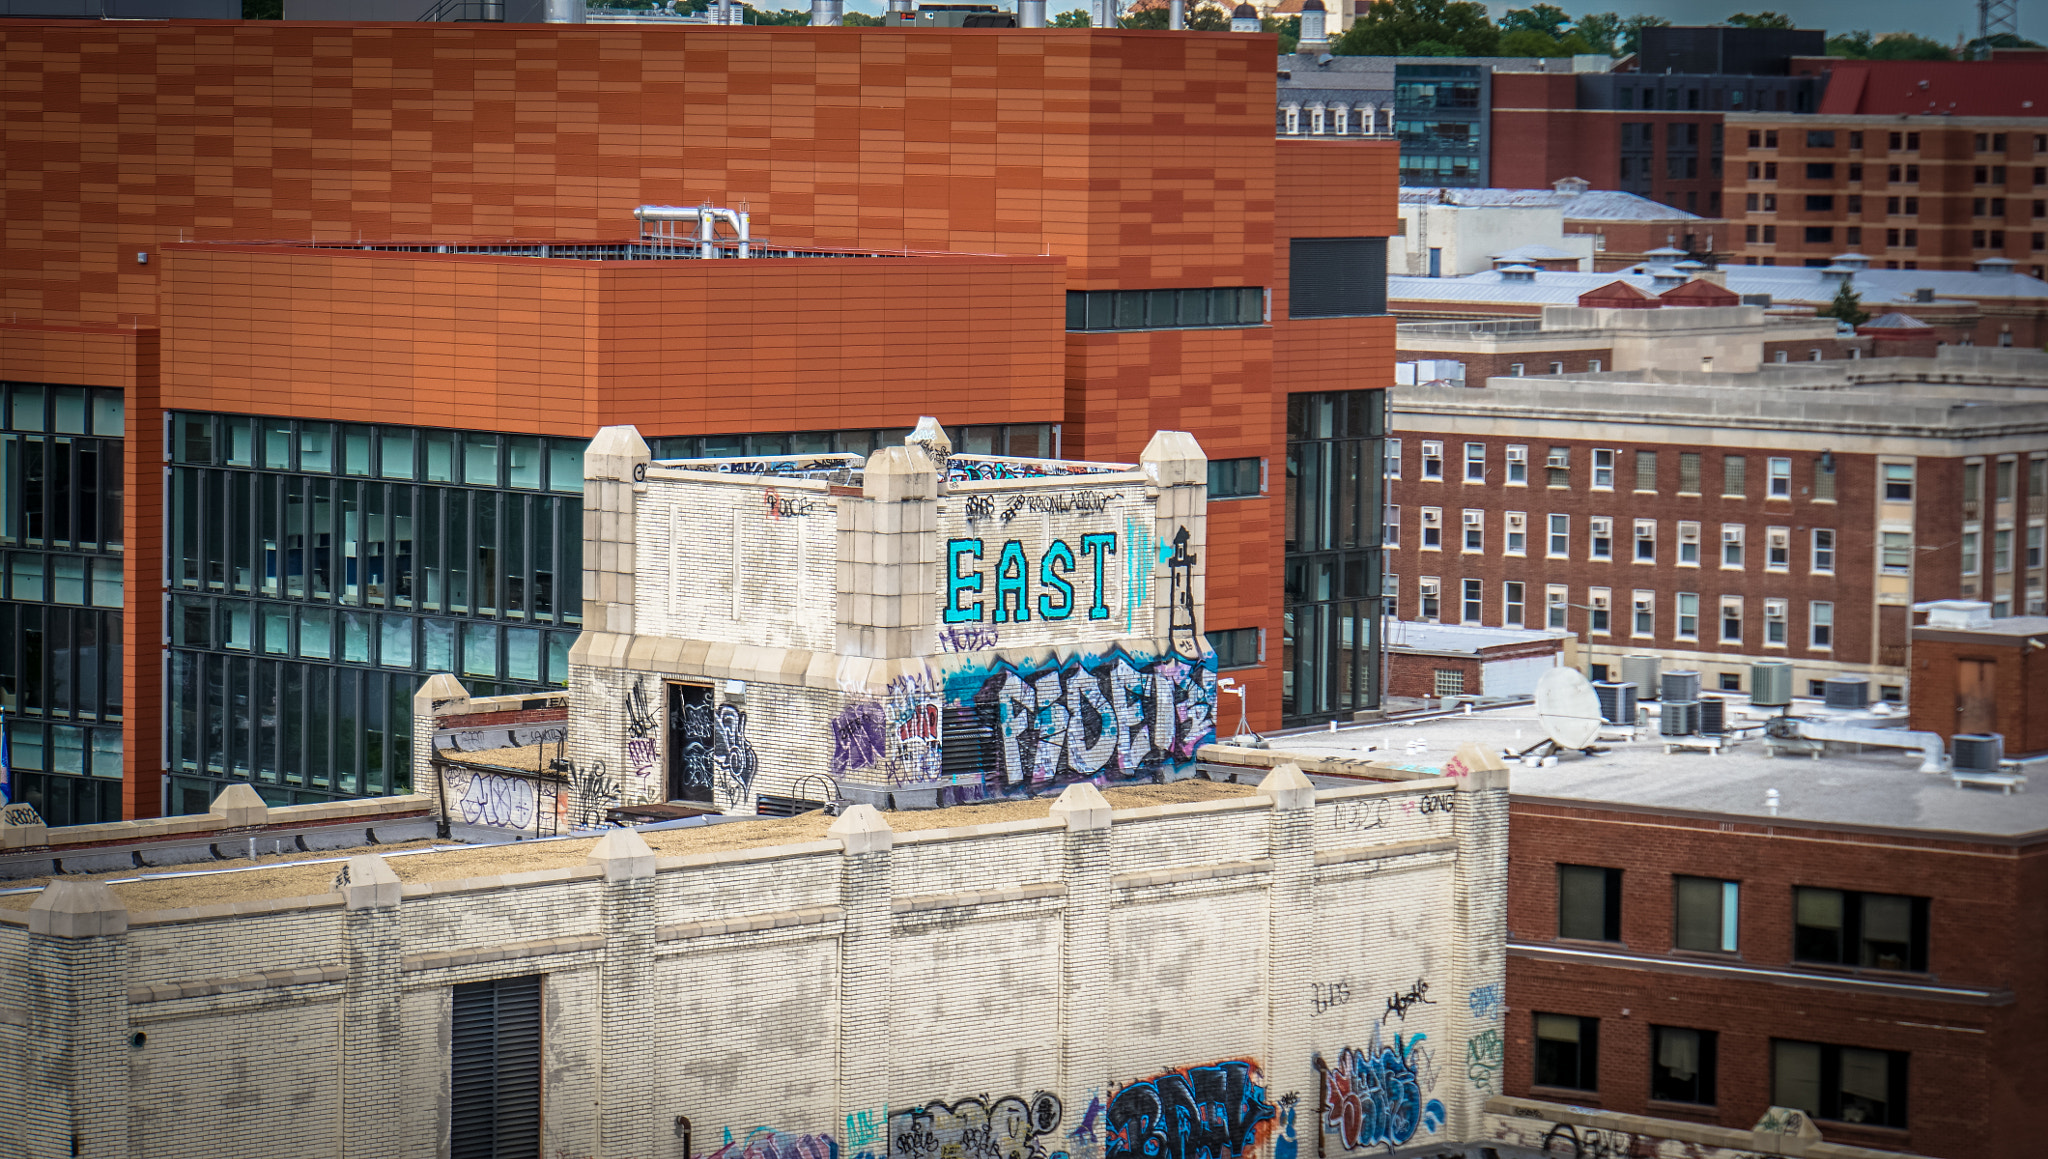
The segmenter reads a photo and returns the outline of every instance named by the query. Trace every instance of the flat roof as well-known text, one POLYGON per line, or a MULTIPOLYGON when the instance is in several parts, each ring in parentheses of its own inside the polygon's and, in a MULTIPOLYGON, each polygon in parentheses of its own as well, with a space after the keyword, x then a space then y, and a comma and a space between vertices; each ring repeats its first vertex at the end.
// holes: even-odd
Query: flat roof
MULTIPOLYGON (((1456 277, 1388 276, 1389 302, 1478 302, 1507 304, 1574 305, 1581 295, 1618 281, 1655 294, 1661 289, 1653 272, 1666 270, 1657 263, 1646 263, 1629 269, 1603 272, 1544 271, 1529 281, 1509 281, 1496 269, 1456 277)), ((1866 307, 1899 305, 1908 314, 1914 306, 1938 306, 1987 299, 2048 299, 2048 282, 2008 270, 2002 272, 1857 269, 1849 281, 1866 307), (1930 290, 1935 300, 1921 303, 1916 296, 1919 290, 1930 290)), ((1824 304, 1833 300, 1841 285, 1839 277, 1815 268, 1724 265, 1727 290, 1742 295, 1769 295, 1773 302, 1824 304)), ((1567 219, 1582 216, 1568 211, 1567 219)))
POLYGON ((1386 644, 1391 649, 1443 652, 1476 653, 1485 648, 1545 641, 1560 641, 1572 637, 1572 632, 1403 621, 1388 625, 1386 644))
MULTIPOLYGON (((1516 799, 1701 814, 1784 824, 1801 823, 2008 839, 2048 834, 2048 791, 2006 793, 1958 786, 1946 775, 1920 773, 1916 751, 1872 749, 1859 753, 1771 757, 1760 738, 1741 741, 1717 754, 1687 750, 1666 754, 1653 717, 1650 728, 1635 740, 1601 741, 1602 753, 1565 752, 1552 767, 1529 768, 1510 758, 1510 790, 1516 799), (1775 815, 1764 804, 1769 788, 1781 795, 1775 815)), ((1533 705, 1524 704, 1276 737, 1274 747, 1308 755, 1361 758, 1367 753, 1438 767, 1464 742, 1519 753, 1546 738, 1533 705)), ((1731 718, 1761 719, 1777 710, 1752 708, 1744 698, 1730 697, 1731 718)), ((1793 712, 1847 721, 1851 714, 1825 712, 1816 701, 1800 700, 1793 712)))

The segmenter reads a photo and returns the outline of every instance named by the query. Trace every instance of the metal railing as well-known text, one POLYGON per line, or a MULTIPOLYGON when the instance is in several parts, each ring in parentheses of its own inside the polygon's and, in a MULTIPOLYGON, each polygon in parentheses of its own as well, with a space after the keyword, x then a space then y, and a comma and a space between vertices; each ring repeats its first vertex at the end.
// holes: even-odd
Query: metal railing
POLYGON ((439 0, 418 18, 420 22, 503 22, 505 18, 503 0, 439 0))

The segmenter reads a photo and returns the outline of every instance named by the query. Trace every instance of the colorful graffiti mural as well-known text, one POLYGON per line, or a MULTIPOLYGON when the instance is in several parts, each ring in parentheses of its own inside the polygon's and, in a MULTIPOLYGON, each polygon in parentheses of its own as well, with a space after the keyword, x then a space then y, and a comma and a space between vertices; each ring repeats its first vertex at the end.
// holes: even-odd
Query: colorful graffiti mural
POLYGON ((1323 1131, 1336 1134, 1344 1150, 1381 1145, 1391 1148, 1407 1144, 1419 1130, 1433 1133, 1442 1129, 1447 1111, 1441 1099, 1424 1099, 1424 1085, 1418 1070, 1419 1055, 1416 1049, 1426 1036, 1421 1033, 1405 1036, 1395 1033, 1392 1045, 1383 1044, 1376 1025, 1371 1044, 1365 1048, 1344 1047, 1334 1064, 1317 1055, 1313 1061, 1322 1078, 1323 1131))
POLYGON ((1235 1060, 1168 1072, 1118 1089, 1108 1104, 1103 1159, 1239 1159, 1258 1143, 1262 1125, 1276 1121, 1277 1109, 1267 1100, 1250 1061, 1235 1060))
POLYGON ((1063 1108, 1057 1096, 1041 1091, 1029 1097, 968 1098, 949 1104, 935 1100, 922 1106, 893 1111, 889 1117, 889 1153, 892 1159, 1051 1159, 1043 1143, 1060 1125, 1063 1108))

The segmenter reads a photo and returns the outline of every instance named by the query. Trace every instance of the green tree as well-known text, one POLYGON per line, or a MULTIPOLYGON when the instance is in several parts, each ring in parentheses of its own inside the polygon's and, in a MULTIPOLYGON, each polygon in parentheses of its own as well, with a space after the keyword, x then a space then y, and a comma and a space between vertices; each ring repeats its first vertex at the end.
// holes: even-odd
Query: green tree
POLYGON ((743 23, 773 26, 788 26, 809 25, 811 13, 807 10, 782 10, 771 12, 745 6, 743 23))
POLYGON ((1584 38, 1575 31, 1568 32, 1561 38, 1546 35, 1538 31, 1525 29, 1502 33, 1496 53, 1501 57, 1545 58, 1570 56, 1594 51, 1584 38))
POLYGON ((1085 10, 1075 9, 1057 14, 1051 21, 1051 26, 1061 28, 1086 28, 1091 26, 1091 18, 1085 10))
POLYGON ((1293 54, 1298 47, 1300 27, 1300 16, 1291 16, 1283 18, 1261 17, 1261 32, 1276 34, 1278 38, 1278 52, 1282 55, 1293 54))
POLYGON ((1457 57, 1465 54, 1457 45, 1434 40, 1423 40, 1411 46, 1409 55, 1421 57, 1457 57))
POLYGON ((1956 59, 1951 49, 1937 41, 1910 33, 1898 32, 1879 37, 1871 47, 1869 59, 1886 60, 1944 61, 1956 59))
POLYGON ((1592 52, 1610 54, 1616 54, 1623 25, 1623 19, 1615 12, 1583 14, 1574 24, 1573 30, 1583 38, 1592 52))
POLYGON ((1872 316, 1860 307, 1860 296, 1853 290, 1848 282, 1844 281, 1829 306, 1816 310, 1816 316, 1836 318, 1858 327, 1872 316))
POLYGON ((1537 3, 1526 9, 1508 9, 1497 25, 1503 35, 1521 31, 1535 32, 1554 40, 1562 37, 1571 20, 1562 9, 1549 4, 1537 3))
POLYGON ((1627 17, 1622 23, 1622 42, 1619 47, 1621 54, 1626 55, 1635 54, 1641 51, 1641 33, 1645 28, 1669 26, 1671 22, 1666 18, 1639 14, 1627 17))
POLYGON ((2041 43, 2028 40, 2011 33, 1999 33, 1991 36, 1972 39, 1966 44, 1963 59, 1981 59, 1988 58, 1991 49, 2040 49, 2044 47, 2041 43))
POLYGON ((1856 30, 1827 38, 1825 50, 1827 55, 1840 58, 1857 59, 1867 59, 1873 46, 1873 39, 1869 30, 1856 30))
POLYGON ((1333 42, 1331 52, 1344 55, 1415 55, 1414 47, 1430 41, 1457 47, 1459 56, 1496 56, 1501 33, 1488 17, 1484 5, 1473 0, 1379 0, 1368 7, 1343 34, 1333 42))
POLYGON ((1793 29, 1795 25, 1791 17, 1772 11, 1763 11, 1756 14, 1738 13, 1728 18, 1727 24, 1733 27, 1760 29, 1793 29))
POLYGON ((884 21, 881 16, 852 11, 844 11, 842 17, 843 26, 854 27, 878 27, 883 25, 884 21))
POLYGON ((242 0, 242 18, 246 20, 260 20, 265 19, 282 20, 282 0, 242 0))
MULTIPOLYGON (((1194 31, 1230 31, 1230 15, 1213 3, 1194 3, 1186 10, 1186 27, 1194 31)), ((1164 30, 1169 27, 1170 10, 1162 0, 1157 3, 1150 3, 1122 18, 1120 23, 1122 28, 1164 30)))

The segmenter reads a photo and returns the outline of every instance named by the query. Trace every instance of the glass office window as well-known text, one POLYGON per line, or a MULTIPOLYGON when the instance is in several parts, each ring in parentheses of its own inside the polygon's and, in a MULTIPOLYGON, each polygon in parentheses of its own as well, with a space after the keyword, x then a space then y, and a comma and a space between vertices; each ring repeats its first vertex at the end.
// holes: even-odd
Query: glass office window
POLYGON ((1376 705, 1382 570, 1384 391, 1291 394, 1288 407, 1282 661, 1282 717, 1294 722, 1325 719, 1376 705))

